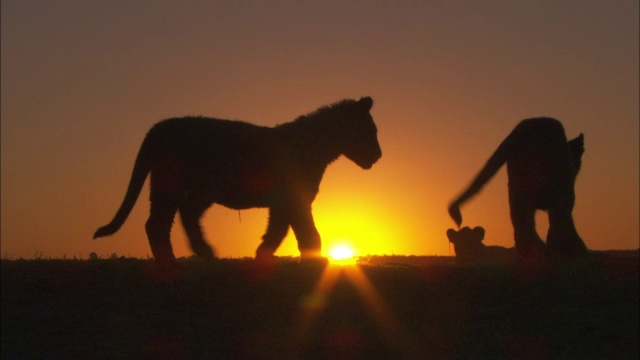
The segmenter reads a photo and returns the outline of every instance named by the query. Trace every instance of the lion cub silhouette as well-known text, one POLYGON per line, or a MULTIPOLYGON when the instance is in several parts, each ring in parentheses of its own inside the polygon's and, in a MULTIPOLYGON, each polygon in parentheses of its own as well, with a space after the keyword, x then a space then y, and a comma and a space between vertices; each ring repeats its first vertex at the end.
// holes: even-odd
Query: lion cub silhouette
POLYGON ((448 229, 446 233, 449 240, 454 246, 454 250, 456 255, 456 263, 460 265, 473 265, 499 263, 508 262, 516 256, 513 248, 506 248, 499 246, 487 246, 482 242, 485 236, 485 229, 479 226, 472 229, 469 227, 464 227, 457 231, 453 229, 448 229))
POLYGON ((342 154, 364 169, 370 169, 382 155, 377 138, 377 129, 370 112, 374 101, 369 97, 363 97, 359 101, 346 99, 289 122, 273 127, 258 126, 245 122, 199 117, 174 118, 162 121, 153 126, 146 136, 138 153, 129 185, 123 202, 112 221, 95 232, 94 238, 114 234, 123 224, 135 204, 146 178, 150 174, 150 214, 145 226, 152 253, 161 271, 175 268, 176 262, 170 241, 170 232, 175 214, 179 213, 192 249, 200 258, 211 259, 215 257, 213 249, 205 242, 199 220, 206 209, 215 203, 234 209, 261 207, 269 208, 268 226, 256 253, 256 258, 270 259, 291 227, 295 233, 302 259, 320 257, 321 239, 314 223, 311 206, 319 190, 320 183, 327 166, 342 154))
POLYGON ((587 248, 577 232, 572 215, 575 199, 574 186, 576 178, 581 166, 581 159, 584 152, 584 138, 583 134, 568 142, 563 127, 558 120, 544 117, 522 120, 499 146, 470 185, 449 207, 449 214, 459 227, 463 221, 459 207, 476 194, 495 174, 504 163, 507 167, 509 199, 511 220, 514 228, 515 247, 518 259, 526 261, 540 259, 546 254, 554 256, 568 257, 581 256, 587 254, 587 248), (535 230, 535 210, 547 210, 549 218, 549 228, 545 245, 535 230))

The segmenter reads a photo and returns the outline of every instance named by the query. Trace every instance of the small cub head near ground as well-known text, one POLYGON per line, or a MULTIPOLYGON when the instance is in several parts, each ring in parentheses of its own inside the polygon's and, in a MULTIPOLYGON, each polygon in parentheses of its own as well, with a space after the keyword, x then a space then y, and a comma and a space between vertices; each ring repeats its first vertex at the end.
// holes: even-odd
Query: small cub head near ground
POLYGON ((464 227, 457 231, 450 229, 447 230, 447 236, 452 244, 453 243, 456 256, 456 264, 461 265, 473 265, 486 264, 507 263, 515 261, 515 249, 498 246, 487 246, 482 242, 485 236, 485 230, 481 227, 476 227, 472 229, 469 227, 464 227))
POLYGON ((449 240, 454 246, 456 257, 456 263, 461 264, 475 263, 484 256, 485 245, 482 242, 485 235, 485 230, 481 227, 476 227, 472 229, 469 227, 464 227, 457 231, 450 229, 447 230, 447 236, 449 240))
POLYGON ((522 120, 501 143, 469 186, 456 198, 451 202, 448 210, 451 217, 459 228, 462 223, 461 206, 474 197, 505 164, 507 169, 510 215, 514 231, 514 239, 518 260, 524 263, 538 263, 547 256, 558 258, 573 258, 582 257, 587 254, 587 247, 577 231, 572 214, 575 203, 575 181, 582 165, 582 156, 584 152, 584 138, 582 134, 572 140, 568 140, 563 125, 557 119, 546 117, 539 117, 522 120), (547 211, 550 223, 545 243, 538 233, 535 226, 535 213, 539 210, 547 211))

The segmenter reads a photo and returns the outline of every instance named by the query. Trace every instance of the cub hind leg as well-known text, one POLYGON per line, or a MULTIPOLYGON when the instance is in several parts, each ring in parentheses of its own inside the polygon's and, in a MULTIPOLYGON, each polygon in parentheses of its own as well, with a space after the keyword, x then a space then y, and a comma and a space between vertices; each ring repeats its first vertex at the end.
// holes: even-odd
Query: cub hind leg
POLYGON ((190 246, 194 253, 202 259, 211 260, 215 258, 215 254, 211 246, 207 244, 201 227, 200 220, 204 212, 210 205, 209 203, 201 201, 195 197, 187 196, 180 205, 179 210, 182 223, 190 243, 190 246))
POLYGON ((511 219, 514 229, 515 248, 518 260, 524 262, 540 262, 544 256, 545 250, 545 245, 535 229, 535 213, 536 209, 525 202, 510 200, 510 211, 511 219))
POLYGON ((170 234, 173 222, 178 206, 178 199, 174 194, 168 193, 160 193, 151 191, 151 198, 150 214, 145 227, 152 253, 156 261, 159 271, 164 272, 171 272, 175 270, 177 266, 176 258, 175 258, 170 240, 170 234))

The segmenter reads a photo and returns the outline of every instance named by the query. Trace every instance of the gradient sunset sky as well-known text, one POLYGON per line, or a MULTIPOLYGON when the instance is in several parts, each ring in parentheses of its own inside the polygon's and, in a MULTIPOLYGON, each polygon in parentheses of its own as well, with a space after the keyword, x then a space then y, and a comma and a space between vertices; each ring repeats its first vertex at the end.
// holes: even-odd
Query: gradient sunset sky
MULTIPOLYGON (((639 245, 639 13, 638 0, 446 1, 137 1, 26 0, 1 2, 1 244, 3 257, 87 257, 91 253, 145 257, 151 254, 144 230, 148 209, 148 190, 146 186, 125 225, 113 236, 92 241, 93 231, 111 220, 123 198, 139 146, 147 130, 156 122, 173 116, 198 115, 243 120, 270 127, 344 98, 371 96, 384 157, 367 172, 343 157, 328 167, 313 209, 325 250, 342 241, 353 247, 357 254, 452 255, 445 231, 454 225, 447 213, 448 202, 466 187, 505 136, 524 118, 549 115, 562 121, 570 139, 584 132, 586 150, 576 188, 575 222, 589 249, 637 249, 639 245)), ((214 205, 203 219, 208 239, 222 257, 253 256, 267 222, 266 208, 239 212, 214 205)), ((488 245, 514 246, 507 199, 506 172, 503 168, 481 193, 462 208, 465 226, 484 226, 488 245)), ((178 220, 171 238, 177 256, 192 255, 178 220)), ((299 255, 291 232, 276 255, 299 255)), ((541 235, 546 236, 546 213, 538 216, 541 235)))

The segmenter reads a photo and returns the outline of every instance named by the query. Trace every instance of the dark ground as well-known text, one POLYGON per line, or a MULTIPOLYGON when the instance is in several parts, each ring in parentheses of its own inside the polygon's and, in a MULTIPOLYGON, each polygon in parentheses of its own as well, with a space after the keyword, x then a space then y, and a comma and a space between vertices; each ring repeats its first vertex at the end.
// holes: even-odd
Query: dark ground
POLYGON ((204 263, 194 259, 182 259, 183 272, 172 281, 160 281, 152 276, 153 263, 149 260, 127 259, 99 260, 1 260, 1 359, 399 359, 639 359, 639 264, 638 251, 591 254, 589 261, 551 266, 533 271, 504 264, 471 268, 455 267, 450 257, 373 257, 360 260, 367 264, 357 267, 329 267, 323 277, 323 268, 304 266, 290 259, 284 259, 274 268, 258 268, 251 260, 241 259, 204 263))

